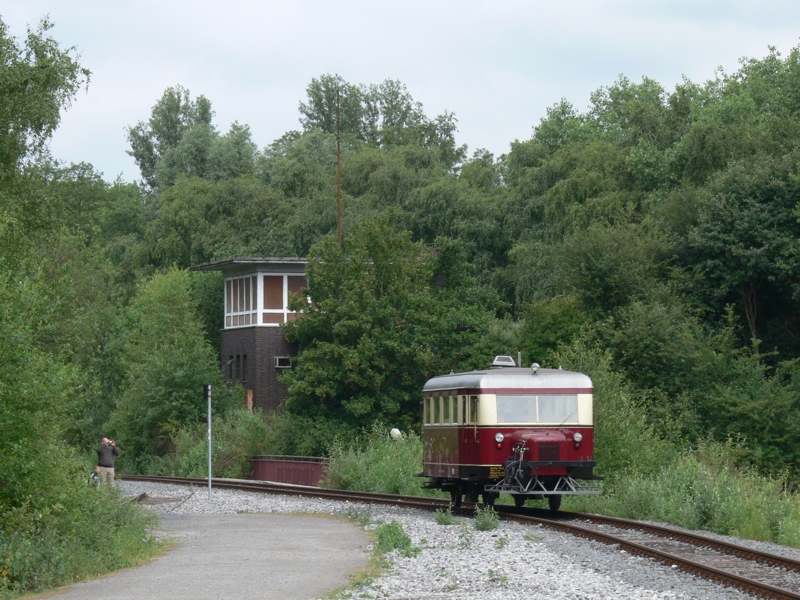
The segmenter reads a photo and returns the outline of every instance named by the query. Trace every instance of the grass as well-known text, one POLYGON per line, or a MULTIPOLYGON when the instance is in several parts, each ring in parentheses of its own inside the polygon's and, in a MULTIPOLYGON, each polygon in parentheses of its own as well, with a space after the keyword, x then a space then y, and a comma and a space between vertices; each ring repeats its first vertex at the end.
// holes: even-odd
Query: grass
POLYGON ((473 542, 473 534, 467 523, 462 523, 460 527, 459 534, 459 548, 464 549, 470 548, 473 542))
MULTIPOLYGON (((376 528, 371 528, 375 523, 370 512, 366 510, 353 510, 347 513, 346 518, 360 525, 373 540, 373 554, 366 568, 348 576, 350 580, 350 585, 333 591, 324 597, 331 599, 342 600, 356 597, 363 598, 368 596, 360 595, 359 590, 369 585, 389 567, 386 555, 396 549, 401 556, 412 557, 420 553, 422 548, 414 545, 400 523, 394 520, 389 523, 380 523, 376 528)), ((424 539, 419 542, 423 545, 428 541, 424 539)))
POLYGON ((507 576, 493 570, 489 569, 488 573, 489 581, 493 583, 503 583, 509 580, 507 576))

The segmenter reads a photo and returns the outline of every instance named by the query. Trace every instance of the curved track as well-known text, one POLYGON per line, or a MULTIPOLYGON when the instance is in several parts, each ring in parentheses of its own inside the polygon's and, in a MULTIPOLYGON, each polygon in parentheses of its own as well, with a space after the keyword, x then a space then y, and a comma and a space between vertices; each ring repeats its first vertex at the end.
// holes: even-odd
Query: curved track
POLYGON ((714 579, 727 585, 731 585, 763 597, 800 600, 800 561, 760 551, 696 534, 624 519, 594 515, 570 513, 549 514, 545 511, 536 509, 529 510, 498 506, 497 510, 507 518, 529 523, 535 521, 552 528, 617 546, 633 553, 654 558, 704 577, 714 579))
MULTIPOLYGON (((695 534, 623 519, 593 515, 550 511, 497 505, 496 509, 502 518, 528 524, 537 524, 608 544, 614 544, 630 552, 656 559, 706 578, 710 578, 763 597, 785 600, 800 600, 800 561, 759 551, 695 534)), ((449 507, 449 501, 442 499, 359 492, 247 480, 211 479, 214 488, 289 495, 300 495, 356 502, 387 504, 427 510, 434 510, 449 507)), ((123 476, 125 480, 168 483, 206 487, 209 480, 168 477, 123 476)), ((465 515, 471 515, 476 505, 466 504, 456 512, 465 515)))

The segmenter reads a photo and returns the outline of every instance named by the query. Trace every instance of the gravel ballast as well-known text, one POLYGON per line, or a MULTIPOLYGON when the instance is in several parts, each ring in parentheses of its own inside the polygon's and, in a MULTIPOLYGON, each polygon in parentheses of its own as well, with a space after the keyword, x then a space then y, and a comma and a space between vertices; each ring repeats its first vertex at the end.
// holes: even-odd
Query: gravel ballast
POLYGON ((194 515, 250 513, 319 513, 370 520, 369 528, 396 520, 420 550, 414 556, 402 556, 396 550, 388 555, 388 566, 379 576, 363 585, 342 593, 340 597, 399 599, 457 598, 503 599, 657 599, 708 599, 721 600, 751 598, 748 594, 689 574, 669 565, 632 555, 618 548, 542 528, 502 522, 497 529, 485 532, 477 531, 471 519, 455 516, 455 525, 439 525, 431 512, 385 506, 343 502, 322 499, 214 489, 210 503, 207 489, 145 482, 122 481, 119 485, 126 495, 147 494, 150 499, 175 499, 154 505, 153 509, 164 513, 194 515))

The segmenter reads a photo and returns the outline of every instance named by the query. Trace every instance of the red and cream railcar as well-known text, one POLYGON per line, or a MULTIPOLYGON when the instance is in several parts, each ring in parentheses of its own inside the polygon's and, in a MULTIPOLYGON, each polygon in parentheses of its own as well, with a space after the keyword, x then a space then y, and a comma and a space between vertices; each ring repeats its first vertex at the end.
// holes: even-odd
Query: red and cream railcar
POLYGON ((564 494, 600 494, 600 487, 584 481, 600 479, 593 474, 593 392, 591 379, 582 373, 540 368, 536 363, 530 368, 517 368, 512 357, 496 357, 491 369, 438 376, 428 381, 423 390, 423 420, 424 466, 422 475, 429 479, 425 486, 450 491, 453 506, 459 506, 463 496, 474 503, 482 493, 484 503, 490 506, 501 493, 511 494, 519 507, 528 499, 548 499, 550 508, 556 511, 564 494))

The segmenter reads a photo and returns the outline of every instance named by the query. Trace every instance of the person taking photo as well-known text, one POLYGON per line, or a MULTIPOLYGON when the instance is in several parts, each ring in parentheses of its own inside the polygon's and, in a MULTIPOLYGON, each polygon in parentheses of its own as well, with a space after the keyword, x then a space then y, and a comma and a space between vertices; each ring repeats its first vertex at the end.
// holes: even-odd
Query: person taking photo
POLYGON ((114 470, 115 458, 120 455, 120 451, 113 440, 103 437, 101 445, 96 448, 98 456, 98 464, 97 466, 101 485, 106 484, 113 487, 115 472, 114 470))

